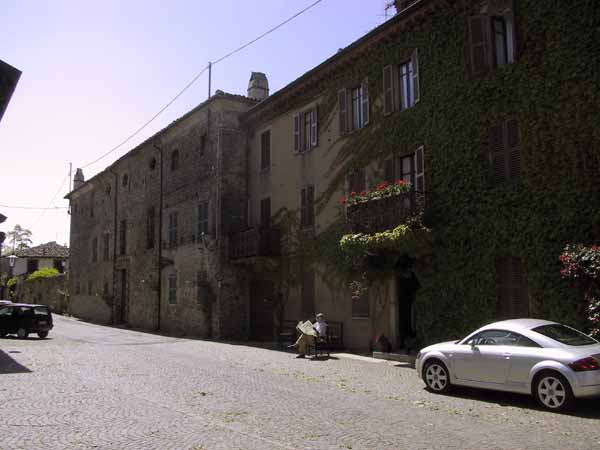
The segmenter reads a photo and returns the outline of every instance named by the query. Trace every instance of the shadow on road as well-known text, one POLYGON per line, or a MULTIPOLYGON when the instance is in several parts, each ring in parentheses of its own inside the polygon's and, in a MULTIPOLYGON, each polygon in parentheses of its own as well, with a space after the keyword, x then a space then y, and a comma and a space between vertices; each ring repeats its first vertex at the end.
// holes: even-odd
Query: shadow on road
MULTIPOLYGON (((497 404, 503 406, 510 406, 514 407, 548 412, 548 410, 541 407, 532 396, 521 394, 495 391, 458 386, 454 386, 452 390, 446 394, 446 396, 460 398, 497 404)), ((600 409, 598 406, 598 399, 578 399, 573 410, 562 412, 554 412, 557 414, 569 415, 582 418, 600 419, 600 409)))
POLYGON ((32 371, 23 366, 16 361, 8 354, 2 350, 0 350, 0 374, 30 373, 32 371))

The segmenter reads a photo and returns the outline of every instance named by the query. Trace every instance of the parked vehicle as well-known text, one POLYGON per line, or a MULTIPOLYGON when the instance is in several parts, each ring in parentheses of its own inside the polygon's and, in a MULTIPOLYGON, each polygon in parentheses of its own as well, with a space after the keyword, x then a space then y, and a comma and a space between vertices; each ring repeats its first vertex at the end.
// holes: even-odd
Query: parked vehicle
POLYGON ((13 302, 9 300, 0 300, 0 306, 3 305, 8 304, 12 304, 13 302))
POLYGON ((480 328, 459 341, 436 344, 422 349, 416 357, 416 370, 430 391, 441 393, 446 392, 453 385, 459 385, 529 394, 533 395, 543 407, 553 410, 568 409, 573 403, 575 398, 600 396, 600 342, 570 327, 558 323, 536 319, 516 319, 493 323, 480 328))
POLYGON ((16 334, 19 338, 23 339, 27 338, 30 333, 37 333, 40 339, 46 338, 49 332, 53 327, 53 322, 51 313, 49 307, 44 305, 34 305, 28 304, 15 303, 11 304, 0 305, 0 338, 10 334, 16 334))

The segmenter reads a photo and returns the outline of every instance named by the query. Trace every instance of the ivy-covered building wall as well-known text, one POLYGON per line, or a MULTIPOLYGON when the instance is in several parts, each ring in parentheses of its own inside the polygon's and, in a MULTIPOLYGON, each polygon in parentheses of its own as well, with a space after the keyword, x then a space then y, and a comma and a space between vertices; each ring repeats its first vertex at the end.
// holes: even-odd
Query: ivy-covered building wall
MULTIPOLYGON (((335 271, 344 269, 334 245, 348 230, 339 199, 348 193, 348 175, 366 167, 367 188, 385 177, 386 159, 412 154, 422 146, 424 158, 425 225, 430 231, 430 251, 412 266, 419 285, 414 306, 417 341, 422 344, 459 337, 475 327, 497 319, 523 314, 585 327, 582 295, 559 277, 561 251, 567 242, 591 242, 600 239, 600 189, 599 176, 600 132, 596 122, 600 112, 600 6, 593 0, 568 1, 438 2, 433 0, 414 3, 391 20, 246 113, 247 127, 262 130, 286 116, 285 138, 271 147, 273 152, 295 152, 295 112, 317 103, 318 145, 309 150, 321 158, 315 199, 317 217, 338 217, 318 233, 314 264, 322 268, 324 279, 331 280, 335 271), (340 105, 340 89, 352 91, 360 85, 368 98, 368 123, 348 133, 340 133, 340 116, 341 108, 351 115, 352 97, 340 105), (412 76, 418 71, 418 94, 412 86, 413 103, 403 95, 402 69, 412 60, 412 76), (391 65, 394 69, 391 89, 384 70, 391 65), (389 91, 398 103, 390 109, 389 91), (498 34, 503 36, 505 49, 498 45, 498 34)), ((366 346, 376 332, 391 332, 385 324, 364 330, 360 346, 366 346)), ((286 165, 271 168, 271 177, 285 177, 291 168, 286 165)), ((250 143, 250 157, 261 156, 259 137, 250 143)), ((301 196, 299 191, 287 208, 301 213, 301 196)), ((347 289, 337 290, 336 301, 351 302, 347 289)), ((371 309, 377 295, 371 293, 371 309)), ((296 301, 301 301, 301 282, 296 301)))

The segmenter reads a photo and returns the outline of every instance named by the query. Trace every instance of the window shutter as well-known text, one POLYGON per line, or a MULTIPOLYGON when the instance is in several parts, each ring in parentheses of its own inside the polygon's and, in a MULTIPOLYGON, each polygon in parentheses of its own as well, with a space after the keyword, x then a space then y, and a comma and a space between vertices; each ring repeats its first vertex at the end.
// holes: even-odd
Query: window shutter
POLYGON ((415 155, 415 188, 417 191, 422 193, 425 192, 425 179, 424 174, 425 170, 424 165, 424 150, 423 145, 416 150, 415 155))
POLYGON ((483 15, 469 17, 468 22, 469 37, 468 35, 470 63, 471 75, 480 75, 485 73, 492 68, 491 29, 490 20, 489 16, 483 15))
POLYGON ((304 226, 307 224, 307 189, 305 188, 301 190, 301 225, 304 226))
POLYGON ((411 58, 413 69, 413 73, 414 99, 414 103, 417 103, 420 99, 419 69, 418 49, 415 49, 412 53, 411 58))
POLYGON ((307 225, 311 226, 314 225, 315 221, 314 214, 314 203, 315 199, 314 186, 313 187, 312 185, 307 187, 307 225))
POLYGON ((299 153, 300 149, 300 114, 295 114, 294 117, 294 151, 299 153))
POLYGON ((508 168, 507 179, 513 182, 519 181, 521 177, 521 154, 518 121, 515 119, 511 119, 506 122, 506 157, 508 161, 508 168))
POLYGON ((368 78, 365 78, 362 82, 362 108, 363 124, 366 125, 369 123, 370 113, 369 92, 368 87, 368 78))
POLYGON ((340 89, 338 92, 339 121, 339 126, 340 134, 344 134, 348 131, 347 122, 347 89, 340 89))
POLYGON ((388 65, 383 68, 383 92, 384 114, 390 114, 394 109, 394 98, 393 69, 392 65, 388 65))
POLYGON ((310 141, 311 147, 316 147, 318 143, 318 135, 317 114, 317 107, 316 107, 311 111, 310 115, 311 119, 311 139, 310 141))
POLYGON ((396 181, 395 180, 394 165, 394 159, 393 157, 384 161, 384 175, 385 181, 392 182, 396 181))
POLYGON ((506 181, 506 159, 504 141, 503 125, 502 123, 489 128, 489 148, 491 164, 492 164, 491 170, 494 183, 501 183, 506 181))

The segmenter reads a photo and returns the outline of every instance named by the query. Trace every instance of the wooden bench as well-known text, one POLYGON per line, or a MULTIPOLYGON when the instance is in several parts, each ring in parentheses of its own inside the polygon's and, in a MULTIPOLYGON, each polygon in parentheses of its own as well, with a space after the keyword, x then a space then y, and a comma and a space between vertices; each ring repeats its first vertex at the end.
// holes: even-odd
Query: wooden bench
POLYGON ((327 332, 325 338, 316 338, 314 345, 308 345, 307 352, 308 355, 312 354, 316 357, 326 354, 328 358, 331 351, 343 349, 343 323, 335 321, 326 321, 327 325, 327 332))
POLYGON ((282 321, 278 335, 278 340, 279 346, 289 345, 295 343, 298 336, 298 331, 297 333, 296 327, 299 321, 297 320, 286 320, 282 321))

